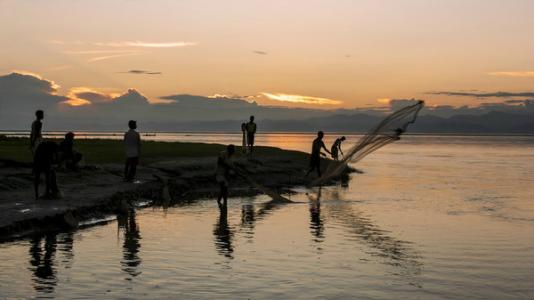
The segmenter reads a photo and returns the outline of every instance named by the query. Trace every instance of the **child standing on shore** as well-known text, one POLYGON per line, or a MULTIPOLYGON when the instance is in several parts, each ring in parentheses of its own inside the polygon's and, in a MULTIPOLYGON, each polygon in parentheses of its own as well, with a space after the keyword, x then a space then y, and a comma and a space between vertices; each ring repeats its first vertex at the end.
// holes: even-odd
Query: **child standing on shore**
POLYGON ((137 127, 136 121, 130 120, 128 123, 129 129, 124 136, 124 142, 126 158, 124 176, 124 180, 132 183, 135 177, 136 170, 139 160, 141 141, 139 133, 136 131, 137 127))
POLYGON ((41 110, 37 110, 35 113, 36 118, 32 123, 31 127, 30 140, 30 148, 33 154, 35 152, 37 148, 37 147, 42 140, 42 121, 44 117, 44 112, 41 110))

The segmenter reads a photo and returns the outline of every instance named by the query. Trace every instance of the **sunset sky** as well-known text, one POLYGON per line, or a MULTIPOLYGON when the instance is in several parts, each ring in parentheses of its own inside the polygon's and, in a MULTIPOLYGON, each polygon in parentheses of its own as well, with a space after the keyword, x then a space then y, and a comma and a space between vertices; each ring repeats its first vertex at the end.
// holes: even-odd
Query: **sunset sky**
MULTIPOLYGON (((378 1, 296 1, 142 1, 138 0, 88 1, 18 1, 0 0, 0 76, 16 71, 31 72, 60 86, 56 93, 69 97, 76 104, 85 104, 83 99, 75 98, 76 91, 93 91, 114 97, 133 87, 153 102, 162 101, 161 97, 176 94, 187 94, 207 96, 224 95, 254 100, 261 104, 322 108, 349 108, 378 106, 390 99, 421 98, 431 105, 478 105, 482 100, 469 96, 428 93, 437 91, 479 93, 504 92, 530 92, 534 90, 534 1, 443 0, 378 1)), ((497 102, 505 100, 501 97, 488 97, 483 102, 497 102)))

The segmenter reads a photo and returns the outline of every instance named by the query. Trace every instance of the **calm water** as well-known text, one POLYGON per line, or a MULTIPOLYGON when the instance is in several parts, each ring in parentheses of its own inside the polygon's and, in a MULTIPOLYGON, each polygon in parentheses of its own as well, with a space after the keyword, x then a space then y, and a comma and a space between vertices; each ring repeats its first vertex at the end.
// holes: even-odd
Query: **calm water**
MULTIPOLYGON (((46 235, 0 245, 0 298, 20 298, 43 297, 108 299, 121 298, 153 298, 260 299, 279 298, 432 299, 534 299, 534 137, 455 137, 409 136, 402 141, 388 146, 369 156, 357 165, 365 173, 354 174, 348 185, 309 189, 301 188, 291 197, 295 204, 273 206, 265 196, 231 199, 226 213, 219 211, 214 200, 205 199, 189 205, 170 208, 144 208, 131 215, 80 230, 46 235)), ((268 134, 259 136, 259 143, 307 151, 312 136, 301 134, 268 134)), ((170 135, 144 138, 230 143, 240 143, 240 135, 189 134, 170 135)), ((347 146, 357 137, 350 136, 347 146)))

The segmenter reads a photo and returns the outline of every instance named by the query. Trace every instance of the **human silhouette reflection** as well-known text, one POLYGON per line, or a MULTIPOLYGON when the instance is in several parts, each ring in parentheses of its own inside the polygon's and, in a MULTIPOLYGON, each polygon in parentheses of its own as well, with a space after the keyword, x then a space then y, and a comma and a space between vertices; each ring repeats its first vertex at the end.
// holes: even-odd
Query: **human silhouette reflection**
POLYGON ((254 232, 256 216, 254 205, 252 203, 242 204, 241 215, 241 225, 245 230, 246 235, 247 233, 247 237, 251 238, 254 232))
POLYGON ((57 247, 58 252, 62 254, 62 258, 61 262, 65 264, 65 268, 70 268, 73 260, 74 258, 73 246, 74 240, 74 232, 71 231, 63 233, 57 235, 57 247))
POLYGON ((233 233, 230 228, 228 224, 227 215, 227 206, 222 204, 219 208, 220 214, 217 222, 214 227, 213 233, 215 238, 215 246, 218 253, 230 259, 233 259, 233 252, 234 250, 232 245, 233 233))
POLYGON ((30 269, 33 273, 32 279, 34 283, 35 292, 48 294, 54 292, 55 287, 57 284, 56 270, 54 266, 54 262, 57 244, 56 233, 47 233, 47 234, 35 236, 30 240, 30 246, 29 250, 30 258, 30 269), (43 239, 44 241, 44 248, 43 245, 43 239))
POLYGON ((134 209, 125 214, 117 216, 119 230, 123 230, 124 235, 123 252, 123 257, 121 261, 122 270, 129 275, 128 280, 141 274, 141 272, 138 268, 141 262, 139 255, 141 245, 140 242, 141 237, 139 227, 136 221, 136 215, 134 209))
POLYGON ((321 216, 321 197, 322 189, 320 186, 315 198, 308 194, 308 198, 310 199, 309 203, 310 221, 310 227, 311 233, 314 237, 314 242, 322 242, 324 238, 324 222, 321 216))
MULTIPOLYGON (((367 252, 372 255, 382 259, 384 264, 394 266, 400 268, 394 273, 404 277, 413 278, 421 272, 421 264, 419 254, 410 246, 410 242, 401 240, 394 237, 389 232, 382 229, 369 218, 364 216, 363 212, 358 210, 352 205, 345 201, 340 201, 338 193, 332 193, 329 197, 330 200, 336 201, 336 204, 326 206, 329 220, 344 227, 351 236, 363 242, 375 251, 367 252)), ((417 285, 417 282, 411 282, 417 285)))

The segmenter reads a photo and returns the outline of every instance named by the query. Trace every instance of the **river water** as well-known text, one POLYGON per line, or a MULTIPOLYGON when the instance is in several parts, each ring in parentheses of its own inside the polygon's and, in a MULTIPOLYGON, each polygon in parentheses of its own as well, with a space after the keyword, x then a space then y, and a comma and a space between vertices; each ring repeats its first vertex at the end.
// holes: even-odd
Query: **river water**
MULTIPOLYGON (((227 211, 220 211, 213 199, 202 199, 190 204, 168 208, 148 207, 97 226, 90 226, 71 232, 52 233, 0 245, 0 298, 33 298, 126 299, 130 298, 239 299, 517 299, 534 299, 534 137, 406 136, 403 140, 385 147, 367 157, 356 165, 364 174, 353 174, 348 184, 310 189, 296 188, 297 193, 290 197, 296 204, 272 205, 266 196, 230 198, 227 211)), ((308 134, 266 134, 258 136, 258 144, 308 151, 313 136, 308 134)), ((144 139, 240 143, 240 135, 212 134, 158 134, 144 139)), ((347 148, 358 136, 348 136, 347 148)))

